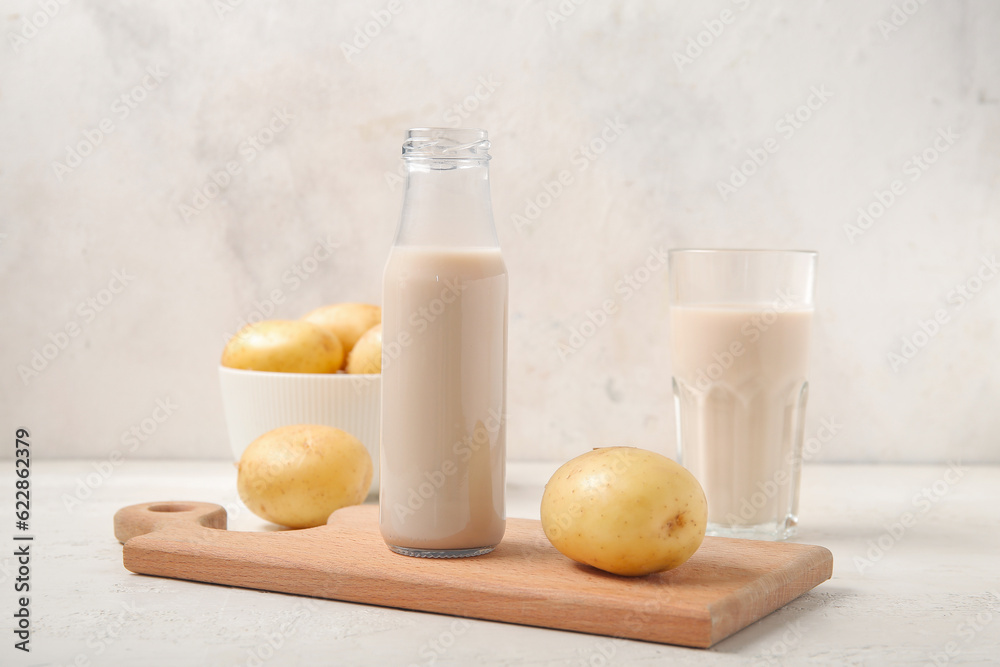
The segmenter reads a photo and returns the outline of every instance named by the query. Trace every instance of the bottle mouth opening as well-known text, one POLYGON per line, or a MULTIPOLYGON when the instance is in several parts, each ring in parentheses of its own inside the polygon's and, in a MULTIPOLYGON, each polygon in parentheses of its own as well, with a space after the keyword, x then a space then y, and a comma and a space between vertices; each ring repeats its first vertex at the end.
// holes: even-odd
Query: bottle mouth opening
POLYGON ((460 160, 464 159, 481 160, 489 160, 490 144, 487 131, 480 129, 450 128, 417 128, 409 130, 402 146, 402 159, 429 159, 460 160))

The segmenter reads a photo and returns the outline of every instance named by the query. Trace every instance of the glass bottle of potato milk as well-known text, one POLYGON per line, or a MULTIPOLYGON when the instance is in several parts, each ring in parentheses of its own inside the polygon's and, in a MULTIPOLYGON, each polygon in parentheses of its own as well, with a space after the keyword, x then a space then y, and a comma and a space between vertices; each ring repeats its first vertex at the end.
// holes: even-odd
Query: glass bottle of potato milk
POLYGON ((407 174, 401 218, 384 273, 383 296, 383 357, 382 374, 380 531, 389 548, 403 555, 442 558, 475 556, 491 552, 504 536, 505 432, 508 279, 493 221, 488 175, 489 143, 483 129, 410 129, 401 151, 407 174))

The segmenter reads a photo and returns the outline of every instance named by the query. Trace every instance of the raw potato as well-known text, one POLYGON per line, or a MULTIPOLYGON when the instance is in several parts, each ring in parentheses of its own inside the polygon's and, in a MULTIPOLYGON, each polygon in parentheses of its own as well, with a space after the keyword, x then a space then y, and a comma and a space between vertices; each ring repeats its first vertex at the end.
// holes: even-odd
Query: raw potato
POLYGON ((273 320, 251 324, 244 328, 228 342, 223 352, 221 365, 231 368, 261 371, 303 373, 332 373, 337 371, 343 363, 344 352, 340 341, 326 330, 309 322, 273 320))
POLYGON ((360 337, 367 331, 374 326, 381 323, 381 308, 377 305, 361 303, 342 303, 320 307, 305 315, 302 319, 320 326, 337 336, 343 345, 345 355, 350 352, 360 337))
POLYGON ((382 325, 378 324, 364 333, 354 346, 347 358, 346 371, 352 374, 376 374, 381 373, 382 353, 382 325))
POLYGON ((596 449, 571 460, 558 469, 546 485, 541 505, 541 519, 544 532, 554 547, 571 559, 620 575, 637 576, 676 568, 690 558, 702 543, 707 523, 707 502, 701 486, 692 474, 675 462, 657 453, 630 447, 610 447, 596 449))
POLYGON ((256 439, 244 452, 238 466, 238 491, 241 499, 252 512, 269 521, 293 528, 304 528, 323 525, 335 510, 363 502, 369 489, 373 473, 373 464, 370 456, 361 442, 349 433, 332 427, 320 425, 290 425, 273 430, 256 439))

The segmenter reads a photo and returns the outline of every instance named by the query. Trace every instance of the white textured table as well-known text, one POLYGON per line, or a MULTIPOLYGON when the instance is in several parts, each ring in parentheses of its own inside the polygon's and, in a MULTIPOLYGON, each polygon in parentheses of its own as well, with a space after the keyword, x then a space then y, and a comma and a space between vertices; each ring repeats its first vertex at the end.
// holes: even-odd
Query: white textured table
MULTIPOLYGON (((123 505, 156 500, 203 500, 228 506, 231 530, 263 530, 268 526, 238 503, 232 463, 127 461, 119 464, 35 461, 32 468, 31 654, 15 650, 11 629, 2 631, 1 665, 396 665, 538 665, 923 664, 993 664, 1000 659, 1000 467, 896 466, 810 465, 804 471, 800 541, 827 546, 835 554, 834 579, 709 650, 698 650, 150 577, 131 574, 122 567, 121 548, 112 535, 112 514, 123 505)), ((0 541, 0 613, 9 629, 16 605, 12 464, 0 462, 5 484, 0 541)), ((509 465, 508 514, 536 519, 542 486, 557 465, 513 464, 509 465)))

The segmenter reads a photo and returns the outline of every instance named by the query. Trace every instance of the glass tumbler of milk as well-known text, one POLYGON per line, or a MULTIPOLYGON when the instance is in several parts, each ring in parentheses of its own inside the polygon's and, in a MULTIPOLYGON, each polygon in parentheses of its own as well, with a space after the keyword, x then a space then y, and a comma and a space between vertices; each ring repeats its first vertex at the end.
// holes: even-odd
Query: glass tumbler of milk
POLYGON ((783 539, 794 534, 797 521, 805 410, 808 396, 807 372, 817 254, 811 251, 686 249, 669 251, 670 346, 680 462, 701 482, 707 497, 709 514, 708 534, 759 539, 783 539))
POLYGON ((486 130, 427 128, 409 130, 401 152, 407 175, 401 217, 385 269, 383 288, 383 350, 382 365, 380 531, 390 550, 408 556, 446 558, 475 556, 493 551, 505 532, 505 434, 508 279, 493 220, 488 173, 489 147, 486 130))

